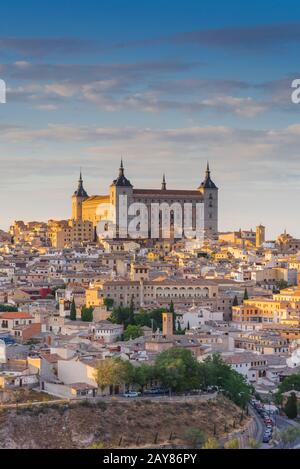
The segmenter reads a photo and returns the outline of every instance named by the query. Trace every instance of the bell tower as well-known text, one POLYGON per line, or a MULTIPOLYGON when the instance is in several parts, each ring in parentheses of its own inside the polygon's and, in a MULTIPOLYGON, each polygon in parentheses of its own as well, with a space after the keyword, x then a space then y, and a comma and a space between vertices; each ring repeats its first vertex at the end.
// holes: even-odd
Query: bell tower
POLYGON ((212 180, 210 175, 211 173, 208 161, 204 180, 198 188, 199 191, 203 194, 204 210, 204 236, 207 238, 216 238, 218 235, 218 188, 212 180))
POLYGON ((72 197, 72 219, 75 220, 81 220, 82 218, 82 202, 88 198, 88 193, 84 190, 83 185, 83 183, 82 174, 80 170, 80 174, 78 182, 78 187, 76 191, 74 193, 72 197))

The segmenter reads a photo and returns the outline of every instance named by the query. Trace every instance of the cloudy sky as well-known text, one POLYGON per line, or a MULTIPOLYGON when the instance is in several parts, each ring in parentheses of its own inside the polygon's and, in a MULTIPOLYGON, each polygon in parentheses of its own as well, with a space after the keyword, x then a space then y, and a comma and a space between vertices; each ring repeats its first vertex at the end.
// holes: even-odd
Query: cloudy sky
POLYGON ((1 6, 0 59, 0 78, 6 81, 8 103, 0 105, 1 210, 0 227, 6 229, 14 219, 41 220, 70 217, 71 196, 76 187, 80 167, 82 167, 85 187, 90 195, 104 193, 118 171, 120 156, 124 159, 126 174, 135 187, 158 188, 165 171, 168 188, 196 188, 203 178, 206 162, 210 162, 213 179, 220 189, 220 230, 256 227, 260 222, 267 226, 267 238, 273 238, 286 228, 291 234, 300 237, 298 210, 300 197, 300 106, 291 102, 291 81, 300 77, 300 6, 298 1, 242 1, 175 0, 123 0, 49 1, 45 2, 12 0, 1 6))

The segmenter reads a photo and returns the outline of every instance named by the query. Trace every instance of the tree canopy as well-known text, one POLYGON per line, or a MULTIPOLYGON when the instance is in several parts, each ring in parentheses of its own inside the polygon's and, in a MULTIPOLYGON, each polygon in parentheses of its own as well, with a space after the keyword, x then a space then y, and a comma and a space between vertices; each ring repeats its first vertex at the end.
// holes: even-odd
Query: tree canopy
POLYGON ((9 305, 5 304, 0 304, 0 312, 16 312, 18 311, 18 307, 16 306, 9 305))
POLYGON ((289 391, 293 390, 296 391, 300 391, 300 373, 295 373, 285 378, 279 386, 275 397, 277 403, 281 403, 282 399, 282 394, 289 391))
POLYGON ((159 354, 155 362, 156 373, 164 386, 175 391, 183 391, 196 388, 198 383, 197 362, 189 350, 181 348, 172 348, 167 350, 166 350, 159 354))
POLYGON ((242 408, 244 408, 249 401, 252 393, 252 388, 247 383, 244 377, 238 373, 222 360, 219 354, 215 354, 200 364, 193 355, 190 350, 178 347, 169 349, 164 351, 157 356, 154 365, 148 365, 146 362, 138 366, 134 366, 128 361, 117 358, 106 359, 100 362, 97 368, 97 374, 96 379, 99 386, 103 391, 108 385, 132 384, 142 390, 154 380, 159 381, 163 387, 175 392, 185 392, 194 389, 204 390, 209 386, 217 386, 222 393, 242 408))
POLYGON ((144 335, 143 332, 142 327, 138 325, 133 325, 129 324, 126 329, 123 335, 124 336, 124 340, 127 341, 131 339, 135 339, 136 338, 144 335))
POLYGON ((93 312, 94 308, 91 306, 89 307, 83 306, 81 310, 81 319, 82 321, 91 322, 93 321, 93 312))
POLYGON ((97 367, 96 376, 97 385, 98 384, 102 391, 108 386, 113 385, 129 384, 132 382, 134 370, 133 365, 129 361, 123 360, 120 358, 107 358, 109 359, 102 360, 97 367))
POLYGON ((295 419, 297 416, 297 398, 295 392, 291 392, 291 393, 288 397, 287 401, 284 408, 284 411, 288 418, 293 419, 295 419))

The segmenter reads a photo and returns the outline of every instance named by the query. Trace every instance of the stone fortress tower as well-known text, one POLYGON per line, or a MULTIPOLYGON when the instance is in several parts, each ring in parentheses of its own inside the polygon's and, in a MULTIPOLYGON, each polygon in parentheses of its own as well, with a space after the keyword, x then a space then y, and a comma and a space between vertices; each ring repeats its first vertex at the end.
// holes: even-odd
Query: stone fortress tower
POLYGON ((203 193, 204 209, 204 229, 206 237, 214 237, 218 232, 218 188, 212 180, 210 176, 209 164, 207 161, 207 167, 204 180, 198 188, 202 195, 203 193))

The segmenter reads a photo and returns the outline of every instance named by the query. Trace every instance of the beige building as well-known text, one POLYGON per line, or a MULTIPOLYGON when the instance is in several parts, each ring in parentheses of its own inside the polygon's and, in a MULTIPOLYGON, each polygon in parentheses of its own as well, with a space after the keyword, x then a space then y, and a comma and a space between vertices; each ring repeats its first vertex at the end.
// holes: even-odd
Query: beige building
POLYGON ((95 306, 102 305, 102 298, 110 298, 114 300, 114 306, 129 306, 132 300, 137 307, 157 306, 161 301, 169 303, 178 300, 190 299, 192 301, 195 299, 217 299, 218 293, 218 286, 215 282, 203 279, 187 279, 173 280, 168 279, 161 281, 142 281, 116 280, 100 282, 90 286, 86 293, 87 306, 95 306))
POLYGON ((58 249, 61 249, 65 247, 70 247, 77 243, 88 242, 92 242, 94 239, 94 230, 92 222, 88 221, 84 221, 81 219, 76 220, 73 219, 69 220, 65 220, 59 221, 53 220, 49 220, 48 225, 48 235, 52 246, 58 249))

